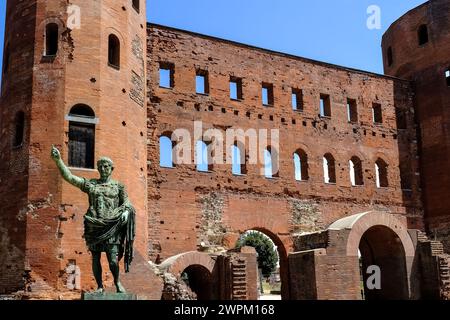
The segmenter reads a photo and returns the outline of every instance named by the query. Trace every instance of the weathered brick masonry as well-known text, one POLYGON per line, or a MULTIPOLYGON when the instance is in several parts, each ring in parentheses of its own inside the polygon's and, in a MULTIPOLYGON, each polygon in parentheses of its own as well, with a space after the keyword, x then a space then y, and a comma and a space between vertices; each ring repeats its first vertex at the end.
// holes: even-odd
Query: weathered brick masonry
MULTIPOLYGON (((416 230, 447 232, 444 189, 423 178, 431 170, 445 180, 443 160, 435 153, 428 154, 424 144, 433 130, 422 122, 426 89, 403 68, 387 69, 387 74, 404 77, 408 80, 351 69, 154 24, 145 24, 145 0, 136 8, 133 1, 70 1, 82 10, 81 28, 67 28, 67 1, 8 0, 4 56, 8 67, 3 72, 0 123, 0 293, 27 289, 39 296, 55 297, 67 291, 68 267, 77 266, 81 272, 81 290, 93 289, 89 254, 82 239, 84 214, 87 208, 87 197, 63 181, 50 157, 51 144, 58 145, 67 163, 69 148, 69 122, 72 108, 80 104, 89 106, 95 115, 95 160, 106 154, 114 160, 116 169, 114 178, 124 183, 137 212, 136 264, 125 280, 127 287, 146 299, 176 298, 177 284, 166 281, 173 276, 179 281, 183 270, 195 279, 192 289, 199 298, 256 299, 256 254, 247 248, 240 252, 233 250, 240 235, 249 230, 258 230, 270 237, 279 248, 283 297, 295 299, 361 299, 359 249, 363 257, 363 268, 378 263, 387 273, 382 283, 386 289, 377 293, 363 292, 366 298, 438 298, 445 295, 446 254, 428 248, 428 239, 416 230), (228 129, 279 129, 280 142, 270 150, 279 157, 279 173, 269 180, 262 174, 263 164, 247 164, 245 175, 233 175, 231 165, 213 164, 208 172, 198 172, 191 153, 192 163, 166 168, 160 166, 160 137, 165 136, 178 143, 171 135, 181 128, 190 132, 192 151, 200 137, 194 137, 194 121, 202 121, 203 131, 214 129, 224 132, 228 129), (46 57, 45 29, 50 22, 58 25, 58 53, 46 57), (108 63, 108 38, 113 34, 120 42, 119 67, 108 63), (325 183, 323 158, 331 155, 335 162, 336 182, 325 183), (300 151, 307 166, 303 181, 295 180, 294 153, 300 151), (362 183, 352 186, 349 161, 357 157, 361 162, 362 183), (18 111, 24 112, 24 140, 15 147, 18 111), (160 87, 160 67, 169 68, 172 74, 171 88, 160 87), (197 94, 195 78, 199 72, 207 78, 207 94, 197 94), (243 85, 240 99, 230 99, 230 79, 243 85), (320 97, 329 96, 330 115, 320 116, 320 97), (381 159, 387 166, 386 175, 377 187, 377 164, 381 159), (301 93, 301 110, 292 110, 292 91, 301 93), (272 89, 269 106, 262 105, 262 86, 272 89), (348 101, 357 108, 357 118, 348 119, 347 106, 348 101), (424 220, 421 195, 424 190, 428 213, 428 220, 424 220), (418 140, 416 120, 421 124, 421 136, 418 140), (381 119, 375 123, 373 115, 380 111, 381 119), (442 197, 434 198, 433 192, 437 187, 442 197), (442 211, 433 215, 434 206, 441 206, 442 211), (431 270, 426 277, 419 270, 431 270)), ((71 168, 75 174, 90 178, 98 176, 96 170, 71 168)), ((388 33, 383 43, 400 44, 404 39, 395 32, 388 33)), ((407 60, 409 56, 398 47, 395 51, 395 59, 407 60)), ((446 8, 448 1, 434 0, 433 4, 446 8)), ((445 52, 435 55, 450 64, 445 52)), ((433 59, 426 55, 421 62, 433 64, 433 59)), ((411 69, 413 74, 422 74, 419 65, 411 69)), ((449 26, 441 26, 442 34, 448 35, 449 26)))

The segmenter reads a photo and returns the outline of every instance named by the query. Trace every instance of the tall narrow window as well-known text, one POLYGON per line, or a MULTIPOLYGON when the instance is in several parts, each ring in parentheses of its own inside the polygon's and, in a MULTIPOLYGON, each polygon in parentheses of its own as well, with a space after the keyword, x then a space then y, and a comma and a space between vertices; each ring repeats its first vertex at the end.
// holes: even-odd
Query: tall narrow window
POLYGON ((15 125, 13 143, 13 147, 18 147, 22 146, 24 139, 25 120, 25 116, 24 112, 20 111, 16 114, 15 121, 15 125))
POLYGON ((132 0, 132 5, 135 10, 139 13, 140 11, 140 0, 132 0))
POLYGON ((292 103, 292 107, 294 111, 299 111, 299 112, 303 111, 303 91, 300 89, 292 89, 292 99, 291 97, 292 103))
POLYGON ((306 153, 302 150, 298 149, 294 154, 294 160, 295 176, 295 180, 298 181, 305 181, 309 180, 308 171, 308 157, 306 153))
POLYGON ((46 39, 45 54, 47 56, 54 56, 57 54, 58 48, 59 35, 58 26, 56 23, 50 23, 46 25, 45 41, 46 39))
POLYGON ((427 43, 429 41, 428 30, 427 25, 423 24, 418 29, 418 39, 419 45, 423 45, 427 43))
POLYGON ((160 87, 165 88, 173 88, 174 86, 174 65, 171 63, 161 62, 160 65, 159 72, 160 82, 159 80, 160 86, 160 87))
POLYGON ((278 166, 278 156, 277 152, 270 147, 268 147, 268 148, 264 150, 264 169, 265 177, 269 179, 279 177, 278 166))
POLYGON ((244 151, 242 147, 240 147, 238 143, 234 143, 236 144, 232 146, 232 171, 233 175, 243 175, 247 173, 246 165, 246 161, 245 150, 244 151))
POLYGON ((446 83, 449 88, 450 86, 450 66, 445 72, 446 83))
POLYGON ((350 176, 350 178, 352 186, 361 186, 364 184, 363 177, 362 161, 357 157, 355 156, 354 158, 353 156, 349 162, 350 176))
POLYGON ((335 184, 336 182, 336 175, 335 160, 333 156, 329 153, 324 156, 323 160, 324 178, 324 182, 327 184, 335 184))
POLYGON ((392 66, 393 64, 393 51, 392 47, 388 47, 387 52, 387 58, 388 66, 392 66))
POLYGON ((173 145, 172 141, 170 137, 166 135, 160 137, 160 167, 165 168, 174 168, 173 153, 173 145))
POLYGON ((203 141, 197 141, 196 146, 196 159, 197 171, 202 172, 207 172, 212 171, 212 163, 211 159, 209 155, 208 145, 203 141))
POLYGON ((69 117, 69 166, 72 167, 94 169, 95 149, 95 115, 92 109, 88 106, 80 104, 73 107, 70 112, 69 117))
POLYGON ((120 42, 117 36, 116 36, 112 34, 110 36, 109 34, 108 49, 108 62, 110 66, 115 68, 118 69, 120 68, 120 42))
POLYGON ((196 93, 199 94, 205 94, 205 95, 209 94, 209 86, 208 71, 204 70, 197 70, 196 75, 196 93))
POLYGON ((242 78, 230 77, 230 99, 235 100, 242 100, 243 96, 242 83, 242 78))
POLYGON ((321 94, 320 97, 320 116, 323 117, 331 117, 331 107, 330 96, 325 94, 321 94))
POLYGON ((376 124, 381 124, 383 121, 382 112, 382 108, 381 104, 377 103, 373 103, 372 107, 373 121, 376 124))
POLYGON ((347 99, 347 109, 348 121, 351 123, 357 123, 358 121, 358 114, 357 103, 355 99, 347 99))
POLYGON ((389 186, 388 181, 388 166, 386 162, 382 159, 378 159, 376 162, 375 166, 376 176, 376 184, 377 188, 385 188, 389 186))
POLYGON ((273 106, 274 104, 274 100, 273 85, 268 83, 263 83, 262 86, 262 102, 264 106, 273 106))

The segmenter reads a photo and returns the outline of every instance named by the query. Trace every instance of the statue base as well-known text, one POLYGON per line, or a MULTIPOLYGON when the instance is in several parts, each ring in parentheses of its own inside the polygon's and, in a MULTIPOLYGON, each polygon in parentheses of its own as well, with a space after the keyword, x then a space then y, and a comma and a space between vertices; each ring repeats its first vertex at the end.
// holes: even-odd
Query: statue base
POLYGON ((82 293, 82 295, 81 300, 90 301, 105 301, 109 300, 114 301, 123 301, 138 300, 137 295, 126 293, 82 293))

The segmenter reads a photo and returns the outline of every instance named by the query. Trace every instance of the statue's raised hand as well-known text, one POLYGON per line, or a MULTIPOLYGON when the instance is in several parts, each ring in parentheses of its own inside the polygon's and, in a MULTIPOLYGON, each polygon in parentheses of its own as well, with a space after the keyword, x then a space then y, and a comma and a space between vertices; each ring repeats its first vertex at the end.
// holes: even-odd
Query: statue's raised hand
POLYGON ((59 161, 61 159, 61 155, 59 150, 54 146, 52 146, 51 155, 52 159, 55 161, 59 161))

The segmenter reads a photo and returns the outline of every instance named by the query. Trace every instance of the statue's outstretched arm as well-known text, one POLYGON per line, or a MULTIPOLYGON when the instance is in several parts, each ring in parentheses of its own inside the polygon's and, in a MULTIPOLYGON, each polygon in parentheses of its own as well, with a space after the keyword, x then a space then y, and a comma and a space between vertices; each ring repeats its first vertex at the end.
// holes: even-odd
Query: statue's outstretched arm
POLYGON ((56 147, 52 146, 51 156, 55 162, 61 173, 61 174, 66 181, 74 186, 78 188, 82 187, 84 183, 84 179, 76 176, 72 174, 68 167, 65 165, 61 157, 61 155, 59 151, 56 147))

